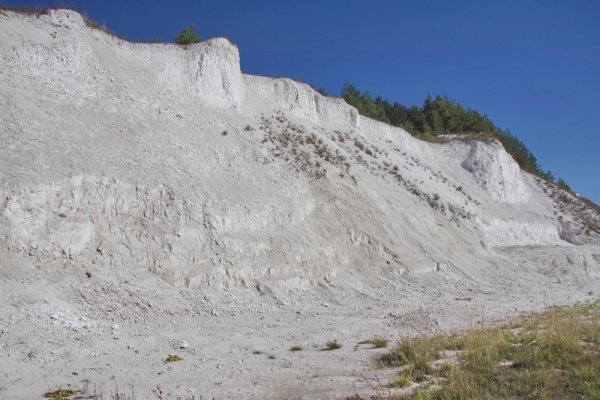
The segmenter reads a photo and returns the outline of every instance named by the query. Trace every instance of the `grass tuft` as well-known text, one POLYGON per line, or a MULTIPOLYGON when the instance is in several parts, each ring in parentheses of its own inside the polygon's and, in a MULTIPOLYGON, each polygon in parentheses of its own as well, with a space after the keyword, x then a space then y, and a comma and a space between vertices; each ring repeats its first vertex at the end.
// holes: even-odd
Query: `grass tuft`
POLYGON ((44 398, 55 399, 62 399, 74 396, 77 392, 76 392, 72 390, 66 390, 58 389, 58 390, 51 392, 44 393, 43 396, 44 398))
POLYGON ((341 348, 342 346, 337 340, 333 340, 326 343, 326 350, 336 350, 341 348))
POLYGON ((168 355, 164 361, 166 363, 174 362, 178 362, 183 360, 183 358, 177 355, 168 355))
POLYGON ((406 388, 411 385, 411 382, 407 377, 400 375, 393 380, 391 387, 396 388, 402 389, 406 388))
POLYGON ((367 341, 367 343, 372 345, 374 349, 381 348, 387 348, 390 342, 386 339, 381 337, 376 337, 367 341))

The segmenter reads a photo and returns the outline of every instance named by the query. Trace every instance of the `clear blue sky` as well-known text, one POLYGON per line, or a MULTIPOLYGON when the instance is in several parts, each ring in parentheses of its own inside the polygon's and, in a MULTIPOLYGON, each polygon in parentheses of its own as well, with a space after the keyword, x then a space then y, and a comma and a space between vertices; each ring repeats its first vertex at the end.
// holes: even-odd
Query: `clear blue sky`
POLYGON ((313 0, 295 1, 273 0, 238 1, 224 0, 185 0, 157 1, 149 0, 35 1, 3 1, 9 6, 54 6, 61 4, 72 5, 117 34, 131 39, 172 41, 184 26, 194 23, 201 37, 226 36, 239 46, 243 72, 258 75, 296 77, 337 95, 345 80, 370 93, 407 105, 420 104, 427 95, 445 94, 466 106, 487 114, 497 126, 509 129, 531 149, 544 169, 566 180, 576 192, 600 204, 600 0, 523 0, 473 1, 449 0, 395 1, 313 0))

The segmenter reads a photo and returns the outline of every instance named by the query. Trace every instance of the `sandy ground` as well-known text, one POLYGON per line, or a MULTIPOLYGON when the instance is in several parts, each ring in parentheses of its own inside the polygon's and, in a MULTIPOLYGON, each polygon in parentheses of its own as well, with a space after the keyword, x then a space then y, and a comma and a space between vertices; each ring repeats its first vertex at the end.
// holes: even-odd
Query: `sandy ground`
MULTIPOLYGON (((59 293, 50 293, 46 284, 3 284, 2 293, 13 293, 3 299, 2 358, 2 398, 35 398, 46 391, 69 386, 89 393, 134 392, 138 398, 152 398, 151 389, 160 388, 167 399, 195 395, 199 398, 329 399, 357 393, 365 395, 387 393, 392 371, 377 369, 377 357, 386 350, 375 350, 360 342, 376 337, 388 338, 392 343, 404 337, 489 325, 519 312, 540 310, 551 305, 598 299, 598 286, 585 285, 568 275, 560 283, 537 271, 521 270, 517 279, 502 279, 491 271, 488 283, 482 280, 457 283, 448 272, 429 273, 427 277, 407 275, 399 282, 382 282, 375 297, 333 288, 312 293, 292 293, 284 302, 269 295, 236 291, 211 294, 195 289, 175 289, 149 276, 137 283, 113 281, 92 276, 87 282, 60 283, 59 293), (43 292, 47 298, 70 296, 71 303, 35 301, 43 292), (327 351, 325 343, 336 339, 342 346, 340 350, 327 351), (163 361, 170 354, 180 355, 182 361, 168 364, 163 361), (303 351, 291 352, 291 346, 301 346, 303 351)), ((554 251, 538 247, 532 253, 554 251)))

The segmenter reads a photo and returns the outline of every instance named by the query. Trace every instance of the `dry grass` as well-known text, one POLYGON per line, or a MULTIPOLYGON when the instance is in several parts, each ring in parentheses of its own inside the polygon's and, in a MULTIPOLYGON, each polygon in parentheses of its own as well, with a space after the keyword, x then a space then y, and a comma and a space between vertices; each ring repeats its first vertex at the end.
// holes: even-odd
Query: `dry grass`
POLYGON ((183 360, 183 358, 177 355, 168 355, 165 359, 164 361, 165 363, 178 362, 183 360))
POLYGON ((387 348, 389 344, 388 340, 382 337, 375 337, 371 339, 370 339, 365 343, 367 343, 373 346, 373 348, 387 348))
POLYGON ((403 341, 380 360, 389 366, 398 368, 398 374, 391 384, 392 387, 417 386, 396 398, 444 399, 600 399, 600 304, 593 304, 564 308, 554 308, 540 314, 524 316, 514 323, 492 328, 472 330, 459 335, 418 338, 403 341))
POLYGON ((325 348, 325 350, 330 350, 328 351, 340 349, 342 346, 337 340, 333 340, 326 343, 325 348))
POLYGON ((14 7, 3 4, 5 3, 0 3, 0 12, 10 11, 11 12, 27 15, 33 15, 37 16, 49 14, 50 9, 46 8, 38 7, 28 7, 24 6, 18 7, 14 7))
MULTIPOLYGON (((16 7, 6 6, 0 3, 0 12, 8 11, 25 15, 33 15, 38 17, 42 15, 47 15, 53 10, 62 9, 66 9, 78 12, 82 17, 84 21, 87 26, 93 29, 99 30, 111 36, 118 37, 115 33, 109 30, 105 25, 97 23, 89 18, 85 12, 69 5, 65 4, 60 4, 59 7, 54 8, 32 7, 16 7)), ((126 38, 120 38, 124 40, 126 38)))
POLYGON ((43 395, 44 398, 55 399, 61 399, 71 397, 78 393, 77 392, 72 390, 65 390, 59 389, 57 390, 45 393, 43 395))
MULTIPOLYGON (((48 8, 46 7, 29 7, 25 6, 19 7, 14 7, 5 5, 0 1, 0 13, 12 12, 24 15, 30 15, 38 17, 49 14, 51 10, 65 9, 75 11, 81 15, 85 23, 89 28, 101 31, 116 38, 133 43, 153 43, 170 44, 168 43, 164 43, 157 39, 143 41, 129 38, 124 36, 118 35, 106 27, 106 25, 95 22, 82 10, 68 4, 60 2, 53 7, 48 8)), ((230 43, 234 44, 231 40, 227 39, 230 43)))
POLYGON ((339 173, 347 173, 350 165, 346 163, 346 158, 339 150, 325 143, 323 139, 318 137, 316 133, 308 131, 305 127, 294 124, 287 119, 283 113, 278 112, 270 117, 262 117, 259 122, 259 129, 265 133, 262 143, 271 143, 273 154, 278 157, 293 164, 298 170, 315 179, 323 178, 326 174, 325 163, 337 168, 339 173))

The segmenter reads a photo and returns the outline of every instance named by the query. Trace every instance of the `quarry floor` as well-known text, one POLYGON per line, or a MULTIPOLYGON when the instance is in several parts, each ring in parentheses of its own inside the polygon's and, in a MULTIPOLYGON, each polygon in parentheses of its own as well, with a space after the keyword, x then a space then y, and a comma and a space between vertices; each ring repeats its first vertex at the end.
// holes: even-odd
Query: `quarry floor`
POLYGON ((136 399, 338 399, 357 393, 366 395, 394 393, 388 386, 395 370, 377 368, 377 358, 387 350, 360 343, 375 337, 387 338, 392 344, 404 337, 433 334, 491 325, 523 312, 536 311, 558 304, 570 304, 598 299, 599 285, 594 281, 577 283, 534 271, 525 271, 520 278, 492 286, 484 282, 457 282, 435 272, 402 278, 402 286, 385 282, 378 287, 375 295, 349 291, 333 286, 306 291, 289 291, 287 295, 263 294, 252 288, 234 288, 221 291, 175 288, 148 275, 135 281, 115 282, 110 277, 92 276, 84 283, 66 280, 59 285, 33 281, 0 281, 1 314, 0 399, 40 399, 45 392, 68 388, 78 391, 80 398, 111 398, 118 393, 136 399), (335 340, 342 345, 339 350, 326 350, 326 343, 335 340), (178 355, 182 361, 165 363, 168 355, 178 355), (289 351, 294 346, 302 347, 301 351, 289 351))

